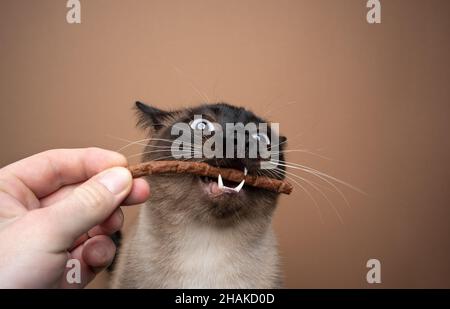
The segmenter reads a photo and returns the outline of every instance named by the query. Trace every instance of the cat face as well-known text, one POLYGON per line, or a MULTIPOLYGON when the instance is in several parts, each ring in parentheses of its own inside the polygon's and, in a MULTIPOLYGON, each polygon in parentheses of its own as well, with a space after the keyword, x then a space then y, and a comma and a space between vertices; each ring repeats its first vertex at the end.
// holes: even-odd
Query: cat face
MULTIPOLYGON (((271 163, 272 167, 277 167, 278 171, 264 167, 264 163, 275 162, 284 160, 283 150, 287 138, 278 135, 272 127, 265 121, 246 109, 223 103, 206 105, 173 111, 165 111, 137 102, 136 105, 139 118, 138 125, 148 130, 150 137, 143 154, 143 161, 158 160, 176 160, 204 162, 216 167, 233 168, 252 175, 263 175, 273 178, 284 179, 284 167, 271 163), (250 129, 236 132, 236 123, 250 129), (174 147, 180 140, 184 141, 183 147, 174 147), (173 149, 183 149, 177 153, 173 149)), ((152 175, 148 177, 153 195, 150 199, 157 201, 160 209, 154 209, 164 215, 187 216, 201 221, 230 222, 256 217, 269 218, 275 208, 277 193, 245 185, 245 182, 236 183, 225 180, 193 175, 152 175)))

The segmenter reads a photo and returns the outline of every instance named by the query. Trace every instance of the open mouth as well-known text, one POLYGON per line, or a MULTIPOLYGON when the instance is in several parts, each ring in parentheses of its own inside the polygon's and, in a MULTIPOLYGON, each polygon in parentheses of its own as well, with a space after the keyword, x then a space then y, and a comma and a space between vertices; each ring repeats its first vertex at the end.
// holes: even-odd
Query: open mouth
MULTIPOLYGON (((223 180, 221 174, 216 178, 205 176, 200 176, 201 181, 205 187, 208 194, 214 197, 219 196, 223 194, 238 194, 243 189, 245 182, 245 178, 237 184, 233 181, 223 180)), ((247 175, 247 168, 244 168, 244 175, 247 175)))

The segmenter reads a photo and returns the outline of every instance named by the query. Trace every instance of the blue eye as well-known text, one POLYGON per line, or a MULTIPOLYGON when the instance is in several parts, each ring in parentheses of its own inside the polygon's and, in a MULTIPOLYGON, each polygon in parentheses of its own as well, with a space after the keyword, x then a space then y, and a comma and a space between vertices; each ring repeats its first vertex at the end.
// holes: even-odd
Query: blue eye
POLYGON ((256 139, 258 142, 262 142, 261 141, 265 143, 266 145, 270 145, 270 140, 268 136, 266 135, 268 134, 262 133, 254 133, 252 136, 252 138, 256 139))
POLYGON ((200 118, 196 118, 198 119, 194 119, 190 124, 191 128, 194 130, 206 131, 210 131, 211 132, 215 130, 215 128, 213 124, 209 121, 206 119, 200 118))

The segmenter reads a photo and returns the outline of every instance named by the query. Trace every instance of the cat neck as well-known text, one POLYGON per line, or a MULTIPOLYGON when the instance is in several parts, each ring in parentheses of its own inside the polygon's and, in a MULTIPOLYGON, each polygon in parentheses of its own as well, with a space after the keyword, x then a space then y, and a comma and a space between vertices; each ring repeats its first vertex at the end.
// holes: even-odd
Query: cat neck
POLYGON ((205 243, 216 242, 225 246, 229 249, 235 246, 248 246, 267 236, 268 233, 272 234, 271 219, 270 217, 261 218, 257 220, 255 218, 247 219, 238 219, 231 222, 224 223, 219 220, 201 221, 193 217, 177 213, 167 213, 158 211, 165 206, 155 207, 152 202, 148 202, 141 210, 139 218, 139 226, 146 229, 146 233, 168 245, 173 242, 184 242, 195 241, 199 242, 204 241, 205 243))
POLYGON ((145 228, 147 237, 142 256, 144 256, 143 262, 152 261, 152 265, 157 265, 149 277, 157 276, 164 283, 163 287, 176 288, 184 287, 195 288, 272 288, 279 286, 279 264, 275 238, 269 221, 262 224, 255 224, 255 222, 240 222, 232 226, 213 225, 188 219, 180 220, 175 224, 170 220, 166 222, 160 218, 156 218, 150 210, 152 206, 148 204, 146 208, 142 209, 138 229, 145 228))

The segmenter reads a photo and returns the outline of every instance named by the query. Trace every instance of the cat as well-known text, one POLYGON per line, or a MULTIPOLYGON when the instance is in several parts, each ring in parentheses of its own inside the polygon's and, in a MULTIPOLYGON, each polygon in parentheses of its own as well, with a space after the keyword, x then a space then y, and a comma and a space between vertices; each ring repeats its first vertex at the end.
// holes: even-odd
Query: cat
MULTIPOLYGON (((149 201, 141 208, 137 221, 125 237, 114 267, 111 287, 116 288, 280 288, 282 283, 277 245, 271 223, 279 194, 266 190, 244 185, 239 192, 228 190, 218 190, 218 179, 184 174, 166 174, 147 176, 152 192, 149 201)), ((170 131, 176 123, 191 124, 193 132, 210 128, 214 132, 214 123, 223 127, 228 123, 258 124, 267 122, 248 110, 225 103, 209 104, 172 111, 165 111, 136 101, 136 109, 139 118, 138 125, 147 130, 150 136, 142 158, 143 161, 156 160, 174 160, 169 147, 176 138, 170 131), (201 115, 201 120, 193 127, 194 115, 201 115)), ((233 168, 246 171, 251 175, 264 175, 280 179, 284 178, 284 167, 278 166, 282 172, 274 173, 260 168, 261 158, 194 158, 182 160, 202 161, 214 166, 233 168)), ((286 141, 285 137, 276 135, 279 141, 279 159, 284 160, 283 151, 286 141)), ((269 134, 259 133, 254 136, 246 136, 246 148, 249 144, 247 139, 264 137, 270 145, 269 134)), ((224 185, 232 189, 238 184, 224 181, 224 185)), ((272 137, 277 133, 270 132, 272 137)))

